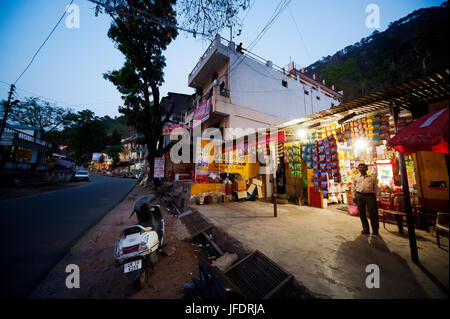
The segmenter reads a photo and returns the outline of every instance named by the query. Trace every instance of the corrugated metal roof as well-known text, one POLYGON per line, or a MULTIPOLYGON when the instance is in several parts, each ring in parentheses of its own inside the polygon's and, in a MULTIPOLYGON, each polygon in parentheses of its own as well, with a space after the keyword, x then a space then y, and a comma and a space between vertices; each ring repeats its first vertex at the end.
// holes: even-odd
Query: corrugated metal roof
POLYGON ((403 83, 399 85, 375 92, 367 95, 339 105, 335 107, 316 113, 300 119, 287 122, 276 126, 279 128, 284 128, 305 123, 312 124, 321 120, 329 121, 338 120, 349 113, 354 112, 358 115, 374 112, 382 112, 389 109, 390 104, 393 102, 404 108, 409 110, 418 106, 444 100, 449 98, 449 69, 445 70, 410 81, 403 83))

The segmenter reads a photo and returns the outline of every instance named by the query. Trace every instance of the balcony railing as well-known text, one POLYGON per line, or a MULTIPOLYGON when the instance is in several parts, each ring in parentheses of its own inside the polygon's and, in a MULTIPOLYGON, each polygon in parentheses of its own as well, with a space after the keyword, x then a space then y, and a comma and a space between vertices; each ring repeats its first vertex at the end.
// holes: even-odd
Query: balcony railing
POLYGON ((223 38, 218 35, 216 35, 216 36, 214 39, 210 44, 193 69, 190 73, 189 76, 189 78, 197 71, 201 64, 213 49, 215 47, 218 45, 223 44, 221 45, 229 46, 230 43, 231 42, 223 38))

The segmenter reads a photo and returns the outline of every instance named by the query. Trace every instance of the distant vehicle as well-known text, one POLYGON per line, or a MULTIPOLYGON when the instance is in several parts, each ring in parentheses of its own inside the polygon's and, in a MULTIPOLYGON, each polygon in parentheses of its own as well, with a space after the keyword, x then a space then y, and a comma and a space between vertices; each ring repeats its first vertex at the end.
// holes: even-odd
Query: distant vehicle
POLYGON ((84 170, 77 170, 74 175, 73 178, 75 180, 82 180, 89 181, 89 172, 84 170))

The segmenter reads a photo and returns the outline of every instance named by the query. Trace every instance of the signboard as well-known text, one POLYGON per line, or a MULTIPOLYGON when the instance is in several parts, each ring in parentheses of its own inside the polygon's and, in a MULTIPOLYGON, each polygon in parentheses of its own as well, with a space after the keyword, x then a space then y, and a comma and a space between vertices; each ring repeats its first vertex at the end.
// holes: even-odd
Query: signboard
POLYGON ((211 98, 209 98, 201 104, 195 109, 193 117, 193 125, 194 127, 202 123, 208 119, 209 119, 210 115, 211 103, 211 98))
POLYGON ((169 136, 172 132, 174 130, 178 128, 184 129, 184 124, 172 124, 170 125, 166 125, 163 127, 163 131, 162 135, 165 136, 169 136))
POLYGON ((154 178, 164 178, 165 168, 165 161, 164 157, 158 157, 154 159, 154 178))
POLYGON ((4 145, 9 146, 13 144, 14 136, 14 132, 3 132, 0 139, 0 145, 4 145))

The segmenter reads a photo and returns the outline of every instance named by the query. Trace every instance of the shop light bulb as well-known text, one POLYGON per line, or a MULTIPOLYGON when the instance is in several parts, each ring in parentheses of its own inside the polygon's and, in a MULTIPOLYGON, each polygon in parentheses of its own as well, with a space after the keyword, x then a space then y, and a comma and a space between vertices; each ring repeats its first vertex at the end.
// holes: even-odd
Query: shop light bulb
POLYGON ((301 139, 305 139, 307 134, 306 130, 302 129, 301 129, 297 131, 297 136, 301 138, 301 139))
POLYGON ((355 148, 358 150, 366 150, 368 147, 368 142, 364 139, 359 139, 355 141, 355 148))

